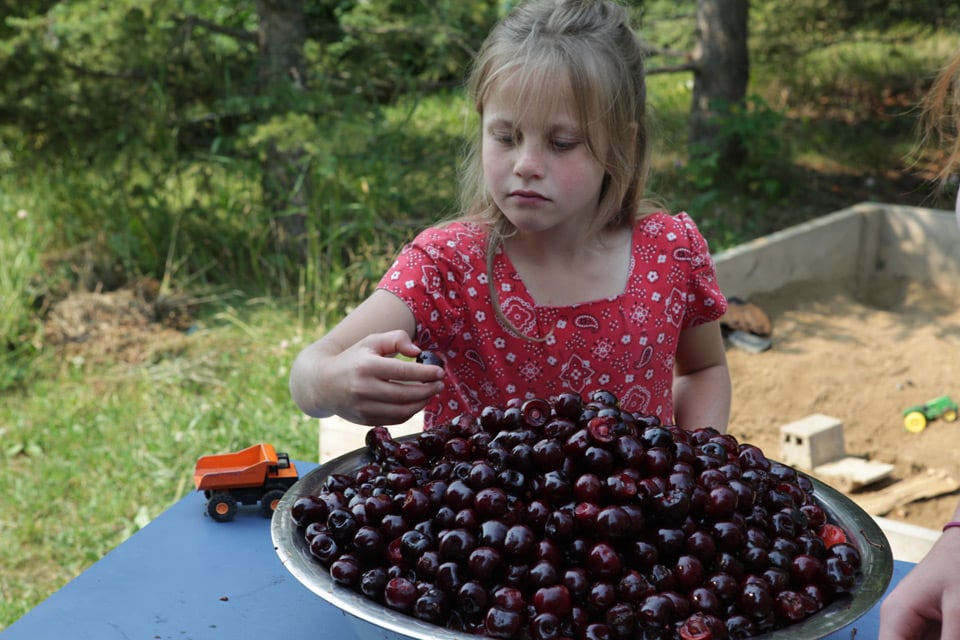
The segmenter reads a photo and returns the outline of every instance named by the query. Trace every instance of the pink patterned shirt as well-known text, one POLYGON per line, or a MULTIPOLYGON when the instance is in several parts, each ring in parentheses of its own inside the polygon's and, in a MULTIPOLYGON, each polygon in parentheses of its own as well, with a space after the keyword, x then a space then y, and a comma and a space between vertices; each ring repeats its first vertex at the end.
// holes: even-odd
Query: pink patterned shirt
POLYGON ((638 221, 634 227, 629 277, 625 290, 618 296, 560 307, 537 306, 505 253, 500 251, 494 261, 494 275, 500 304, 506 317, 528 337, 548 337, 543 343, 516 336, 499 322, 492 306, 485 263, 485 233, 478 225, 459 223, 425 230, 403 249, 378 286, 401 298, 416 317, 418 346, 441 354, 446 363, 446 389, 425 407, 425 428, 448 422, 461 413, 477 414, 487 405, 503 406, 507 399, 540 397, 550 400, 569 390, 585 396, 598 388, 614 392, 624 408, 670 422, 673 418, 672 385, 678 337, 683 329, 719 319, 727 308, 705 240, 688 214, 654 213, 638 221))

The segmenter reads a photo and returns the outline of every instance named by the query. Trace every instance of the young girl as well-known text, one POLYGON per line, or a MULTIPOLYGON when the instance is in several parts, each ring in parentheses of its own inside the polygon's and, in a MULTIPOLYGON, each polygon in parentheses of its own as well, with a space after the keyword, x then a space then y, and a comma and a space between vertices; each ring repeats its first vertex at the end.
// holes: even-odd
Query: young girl
POLYGON ((399 424, 425 408, 425 428, 517 398, 554 398, 569 390, 585 396, 597 388, 614 392, 624 408, 689 428, 708 426, 726 430, 732 389, 718 320, 727 309, 704 238, 688 215, 647 211, 643 202, 649 151, 645 114, 645 78, 640 45, 622 5, 598 0, 535 0, 519 5, 495 27, 479 53, 467 87, 480 118, 480 133, 464 170, 463 215, 459 220, 424 231, 403 249, 375 292, 332 330, 298 355, 291 372, 291 394, 302 411, 317 418, 335 414, 361 425, 399 424), (443 367, 413 362, 393 356, 417 357, 421 349, 435 351, 445 362, 443 367))
MULTIPOLYGON (((881 604, 880 640, 952 639, 960 637, 960 505, 957 506, 951 521, 944 526, 942 534, 926 556, 898 585, 881 604)), ((960 167, 960 51, 941 72, 923 103, 924 141, 941 143, 947 152, 947 158, 939 177, 943 185, 960 167)), ((957 221, 960 226, 960 193, 958 193, 956 208, 957 221)))

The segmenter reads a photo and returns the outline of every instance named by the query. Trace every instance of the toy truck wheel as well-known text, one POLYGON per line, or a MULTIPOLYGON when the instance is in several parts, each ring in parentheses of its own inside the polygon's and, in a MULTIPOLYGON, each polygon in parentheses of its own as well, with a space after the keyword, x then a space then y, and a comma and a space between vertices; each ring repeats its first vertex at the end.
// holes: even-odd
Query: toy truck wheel
POLYGON ((904 417, 904 426, 907 431, 913 433, 918 433, 923 431, 927 425, 927 417, 920 411, 909 411, 904 417))
POLYGON ((262 515, 266 518, 271 518, 285 492, 280 489, 272 489, 265 492, 261 498, 260 505, 262 515))
POLYGON ((958 413, 956 409, 947 409, 942 415, 943 420, 947 422, 952 422, 956 421, 958 417, 958 413))
POLYGON ((215 492, 210 498, 207 504, 207 512, 213 519, 219 522, 224 522, 232 520, 235 516, 237 511, 237 502, 234 496, 226 492, 215 492))

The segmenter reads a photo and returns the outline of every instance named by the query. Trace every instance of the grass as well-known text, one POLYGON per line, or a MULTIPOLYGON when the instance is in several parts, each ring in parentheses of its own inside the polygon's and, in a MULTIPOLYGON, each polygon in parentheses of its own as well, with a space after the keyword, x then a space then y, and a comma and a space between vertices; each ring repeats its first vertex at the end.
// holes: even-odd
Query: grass
MULTIPOLYGON (((287 391, 288 367, 297 352, 366 293, 403 241, 417 227, 451 213, 455 165, 469 120, 461 100, 446 94, 401 103, 374 122, 361 113, 345 117, 323 150, 326 163, 318 169, 314 209, 321 220, 312 230, 309 264, 281 294, 275 284, 287 267, 276 262, 251 202, 256 196, 255 181, 226 159, 211 159, 205 166, 161 167, 132 163, 119 179, 69 163, 42 168, 0 154, 0 336, 10 347, 0 364, 0 618, 2 630, 192 489, 191 471, 197 457, 267 441, 300 459, 317 459, 317 425, 294 410, 287 391), (172 289, 213 292, 189 338, 138 364, 65 356, 46 345, 32 303, 39 292, 51 299, 80 282, 84 268, 101 277, 116 265, 97 263, 104 256, 116 258, 122 270, 166 275, 172 289), (77 245, 90 247, 95 265, 79 268, 77 245)), ((920 58, 884 55, 883 50, 814 58, 787 84, 782 77, 756 72, 757 102, 743 117, 753 124, 753 147, 764 160, 751 168, 756 189, 737 192, 715 182, 708 167, 686 164, 686 115, 690 100, 690 84, 681 76, 651 76, 649 91, 656 144, 654 190, 672 208, 692 211, 716 251, 754 236, 866 199, 929 204, 928 191, 896 177, 909 176, 914 120, 909 105, 917 96, 917 68, 931 69, 958 40, 943 37, 918 50, 920 58), (900 94, 883 93, 882 87, 900 87, 903 77, 914 78, 900 94), (860 68, 852 72, 842 61, 855 59, 860 68)))
POLYGON ((201 454, 236 450, 260 441, 272 442, 298 459, 316 460, 317 424, 292 410, 286 386, 289 364, 303 341, 293 306, 278 310, 272 301, 252 300, 235 309, 227 308, 206 318, 181 352, 154 363, 130 367, 121 365, 91 366, 77 359, 64 361, 47 354, 36 362, 37 371, 29 390, 6 394, 0 406, 0 495, 0 540, 0 627, 8 625, 191 490, 193 464, 201 454))
MULTIPOLYGON (((5 187, 0 183, 0 211, 5 212, 0 217, 0 344, 10 343, 20 346, 7 356, 13 358, 33 348, 37 343, 35 334, 38 328, 30 309, 31 293, 35 284, 30 278, 39 271, 39 264, 46 241, 42 223, 38 222, 33 206, 34 202, 25 198, 18 207, 5 187)), ((20 373, 16 367, 0 369, 0 389, 15 380, 20 373)), ((4 354, 0 351, 0 363, 4 362, 4 354)))

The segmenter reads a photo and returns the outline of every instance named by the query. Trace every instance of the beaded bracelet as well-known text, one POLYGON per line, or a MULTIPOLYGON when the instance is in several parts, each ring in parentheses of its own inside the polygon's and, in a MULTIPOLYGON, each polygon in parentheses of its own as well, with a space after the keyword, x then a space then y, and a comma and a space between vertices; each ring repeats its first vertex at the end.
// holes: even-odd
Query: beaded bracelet
POLYGON ((946 523, 943 527, 942 531, 946 531, 951 528, 960 528, 960 521, 953 521, 946 523))

